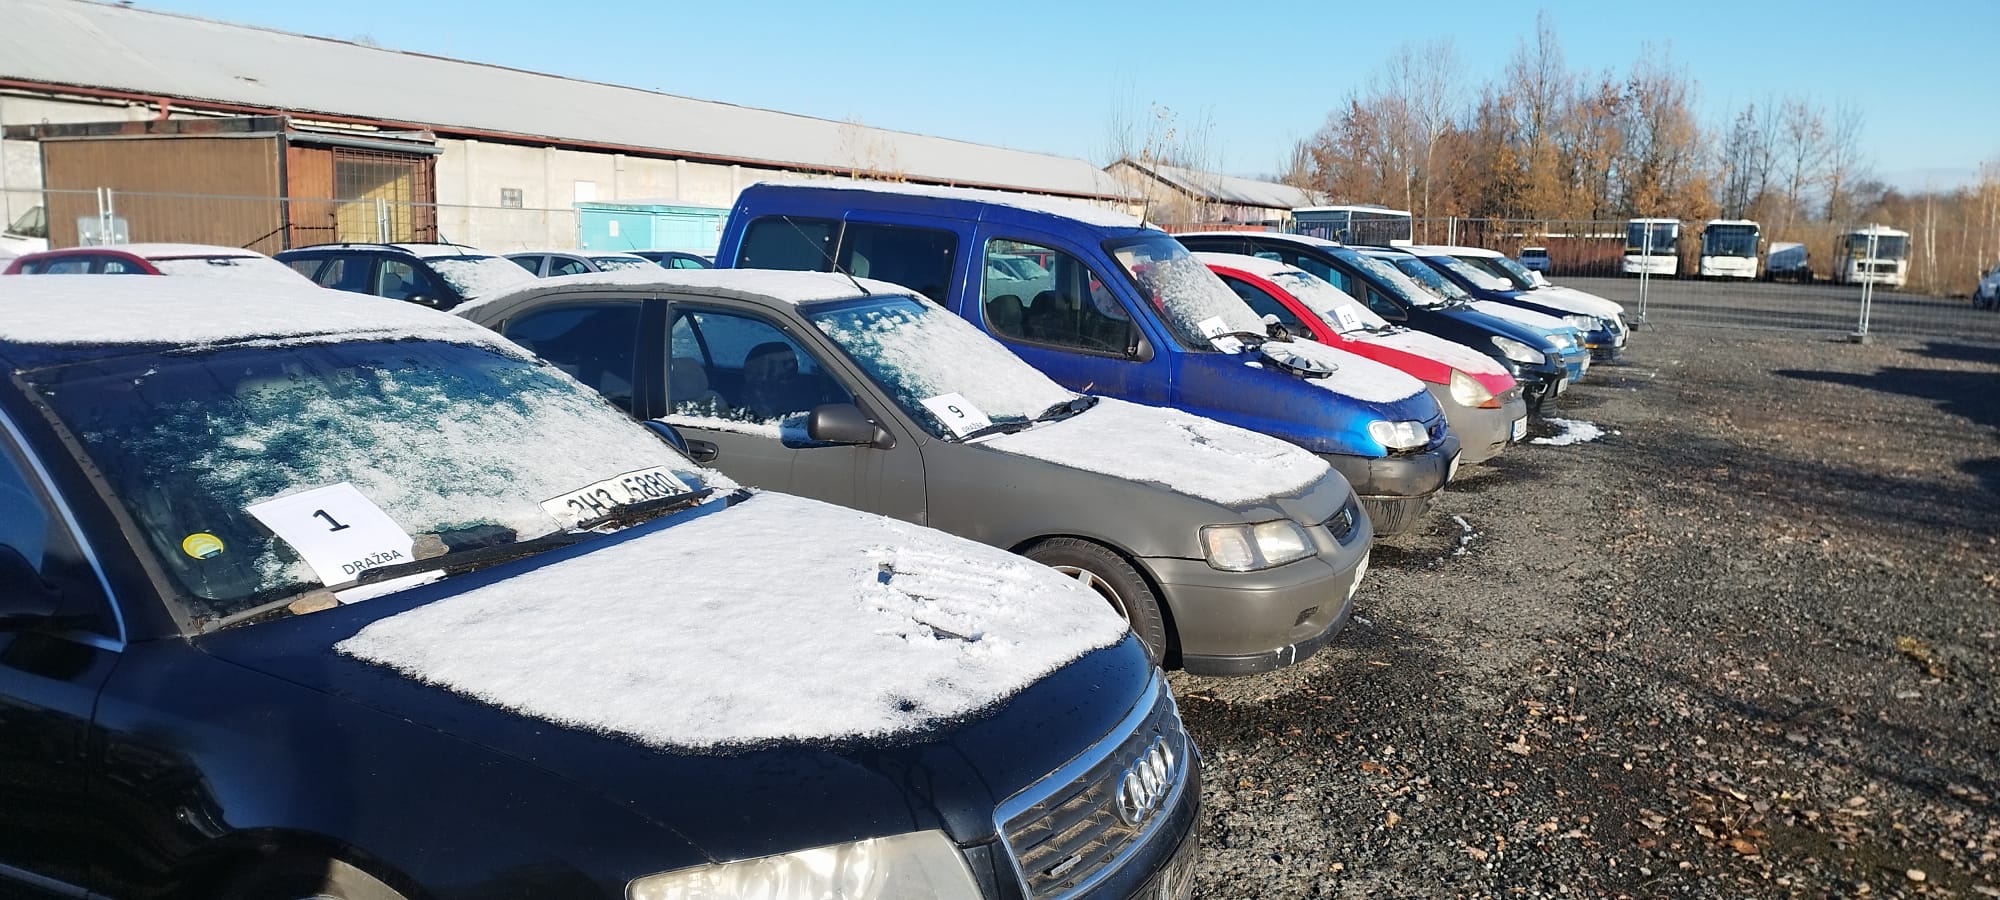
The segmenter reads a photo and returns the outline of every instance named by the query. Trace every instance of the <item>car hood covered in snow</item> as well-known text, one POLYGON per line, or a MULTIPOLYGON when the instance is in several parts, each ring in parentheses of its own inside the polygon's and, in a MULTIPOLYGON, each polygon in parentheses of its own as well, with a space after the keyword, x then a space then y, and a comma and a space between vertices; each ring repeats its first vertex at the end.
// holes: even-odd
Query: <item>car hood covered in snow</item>
POLYGON ((713 504, 618 534, 334 610, 217 632, 198 641, 209 653, 541 767, 672 828, 712 852, 738 856, 790 850, 771 818, 803 801, 798 785, 811 784, 811 802, 850 808, 857 826, 883 834, 939 826, 967 842, 992 833, 991 810, 1000 800, 1060 766, 1149 695, 1153 670, 1115 612, 1079 584, 1020 557, 916 526, 780 494, 763 493, 729 506, 713 504))
POLYGON ((1550 285, 1522 294, 1524 300, 1573 312, 1596 316, 1601 318, 1622 317, 1624 311, 1622 305, 1590 293, 1559 285, 1550 285))
POLYGON ((1091 409, 1067 419, 985 441, 987 447, 1078 469, 1150 484, 1232 507, 1300 493, 1326 477, 1331 466, 1297 445, 1174 409, 1146 406, 1105 398, 1091 409))

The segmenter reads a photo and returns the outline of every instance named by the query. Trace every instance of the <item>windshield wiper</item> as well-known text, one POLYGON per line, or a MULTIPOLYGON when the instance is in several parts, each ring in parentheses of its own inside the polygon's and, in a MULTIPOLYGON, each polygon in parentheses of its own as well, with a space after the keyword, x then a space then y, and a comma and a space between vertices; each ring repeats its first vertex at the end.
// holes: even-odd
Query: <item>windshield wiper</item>
POLYGON ((588 538, 593 530, 610 525, 628 526, 640 523, 668 512, 696 504, 714 494, 714 488, 703 489, 629 504, 580 522, 571 529, 524 541, 453 551, 437 556, 365 570, 354 582, 355 586, 372 584, 417 573, 441 571, 450 576, 536 554, 547 550, 570 545, 588 538))
POLYGON ((1255 350, 1264 343, 1273 339, 1268 334, 1244 331, 1227 331, 1211 336, 1211 341, 1217 338, 1226 337, 1236 338, 1244 344, 1246 350, 1255 350))
POLYGON ((1097 404, 1099 398, 1087 395, 1080 395, 1070 400, 1050 406, 1034 418, 1034 422, 1054 421, 1067 418, 1092 408, 1097 404))
POLYGON ((958 443, 965 443, 975 439, 995 434, 1012 433, 1023 430, 1031 426, 1034 422, 1023 420, 1020 421, 994 422, 956 438, 958 443))

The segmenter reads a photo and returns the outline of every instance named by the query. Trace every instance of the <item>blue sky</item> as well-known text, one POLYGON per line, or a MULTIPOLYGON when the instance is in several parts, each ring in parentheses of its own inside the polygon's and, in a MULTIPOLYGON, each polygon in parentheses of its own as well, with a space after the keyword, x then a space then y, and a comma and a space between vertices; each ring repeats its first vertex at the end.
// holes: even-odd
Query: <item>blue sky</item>
MULTIPOLYGON (((1104 161, 1112 110, 1161 104, 1185 122, 1207 116, 1214 124, 1210 142, 1226 172, 1252 175, 1276 171, 1293 142, 1315 130, 1334 106, 1404 41, 1451 37, 1472 83, 1495 76, 1534 23, 1536 6, 1503 2, 1395 4, 1124 2, 817 2, 653 3, 607 0, 565 6, 540 0, 345 0, 337 4, 270 3, 266 0, 140 0, 141 6, 510 66, 709 99, 1104 161)), ((1791 93, 1858 106, 1866 117, 1865 150, 1877 175, 1906 189, 1962 183, 1982 160, 2000 157, 2000 43, 2000 0, 1939 0, 1909 4, 1870 2, 1605 3, 1546 3, 1572 70, 1623 72, 1647 42, 1667 46, 1698 82, 1704 124, 1719 125, 1745 103, 1791 93)))

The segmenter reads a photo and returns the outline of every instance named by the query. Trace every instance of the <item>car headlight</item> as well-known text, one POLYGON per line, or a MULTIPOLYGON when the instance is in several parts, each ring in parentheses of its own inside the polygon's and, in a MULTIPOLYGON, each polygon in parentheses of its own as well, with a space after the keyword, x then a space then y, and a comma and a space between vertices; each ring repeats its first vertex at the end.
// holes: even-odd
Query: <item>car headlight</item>
POLYGON ((1546 353, 1527 344, 1507 337, 1495 335, 1491 339, 1492 343, 1507 359, 1519 363, 1536 365, 1545 364, 1549 361, 1546 353))
POLYGON ((1257 524, 1215 525, 1202 527, 1200 536, 1205 556, 1211 567, 1226 571, 1250 571, 1270 568, 1310 556, 1315 552, 1308 536, 1301 526, 1290 520, 1281 519, 1257 524))
POLYGON ((1550 343, 1553 349, 1559 352, 1571 348, 1575 342, 1568 334, 1562 333, 1552 333, 1549 338, 1550 343))
POLYGON ((951 840, 939 831, 926 831, 872 839, 759 858, 678 870, 639 878, 627 884, 627 900, 820 900, 829 896, 859 900, 916 900, 920 898, 979 900, 979 890, 963 858, 951 840))
POLYGON ((1429 438, 1424 423, 1410 420, 1400 421, 1375 420, 1370 422, 1368 428, 1369 434, 1379 443, 1392 450, 1402 450, 1421 447, 1428 443, 1429 438))
POLYGON ((1587 333, 1597 330, 1602 326, 1599 319, 1590 315, 1580 314, 1572 314, 1564 316, 1566 322, 1580 331, 1587 333))
POLYGON ((1467 407, 1480 407, 1492 402, 1494 398, 1493 394, 1482 384, 1461 370, 1452 369, 1449 384, 1451 396, 1459 405, 1467 407))

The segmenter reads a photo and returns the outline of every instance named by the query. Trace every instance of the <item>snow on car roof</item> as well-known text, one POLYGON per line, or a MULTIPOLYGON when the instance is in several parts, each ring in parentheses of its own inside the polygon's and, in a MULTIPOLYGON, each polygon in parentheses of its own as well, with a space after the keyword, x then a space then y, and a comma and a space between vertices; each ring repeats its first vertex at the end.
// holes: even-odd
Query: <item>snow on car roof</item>
POLYGON ((421 258, 459 257, 466 256, 490 256, 494 255, 478 248, 464 245, 429 243, 398 243, 387 245, 410 253, 421 258))
POLYGON ((115 275, 72 275, 56 277, 0 277, 0 341, 44 345, 157 345, 200 346, 254 339, 280 340, 328 336, 375 340, 419 339, 479 344, 521 352, 491 332, 446 314, 405 303, 315 287, 268 282, 115 275))
POLYGON ((1129 480, 1161 485, 1171 490, 1230 506, 1297 494, 1325 476, 1329 464, 1303 448, 1278 439, 1169 408, 1145 406, 1102 397, 1095 407, 1068 419, 989 439, 984 446, 1065 466, 1129 480))
POLYGON ((1500 258, 1506 255, 1486 248, 1450 245, 1413 245, 1403 248, 1419 255, 1435 256, 1439 255, 1480 257, 1485 258, 1500 258))
POLYGON ((1066 217, 1094 226, 1112 228, 1138 228, 1144 225, 1138 218, 1087 202, 993 190, 947 187, 900 182, 868 182, 815 179, 761 181, 758 185, 796 188, 859 191, 987 203, 1066 217))
POLYGON ((498 321, 529 300, 553 293, 581 293, 593 288, 648 288, 663 291, 686 291, 758 302, 769 300, 793 304, 853 298, 864 294, 910 296, 914 291, 888 282, 865 278, 851 278, 835 273, 742 269, 656 269, 611 270, 540 279, 463 304, 452 310, 456 314, 485 322, 498 321))
POLYGON ((343 653, 524 715, 660 747, 694 749, 788 741, 879 739, 920 731, 989 708, 1092 650, 1113 645, 1128 632, 1123 619, 1082 584, 1013 554, 899 521, 781 494, 761 493, 740 504, 381 619, 336 646, 343 653))
POLYGON ((1261 277, 1268 278, 1286 272, 1301 271, 1298 267, 1284 262, 1250 255, 1213 252, 1195 252, 1194 257, 1206 265, 1214 265, 1246 272, 1261 277))
POLYGON ((1190 232, 1175 234, 1176 238, 1193 237, 1224 237, 1239 238, 1276 239, 1291 243, 1323 247, 1334 247, 1345 246, 1338 242, 1309 235, 1266 231, 1255 232, 1237 231, 1205 231, 1203 232, 1190 232))
POLYGON ((172 243, 133 243, 131 244, 105 245, 94 249, 121 251, 150 260, 195 257, 260 257, 264 255, 256 251, 230 246, 172 243))
POLYGON ((509 258, 525 256, 552 255, 563 255, 590 258, 628 258, 649 261, 638 254, 626 251, 604 250, 543 248, 513 251, 504 254, 509 258))

